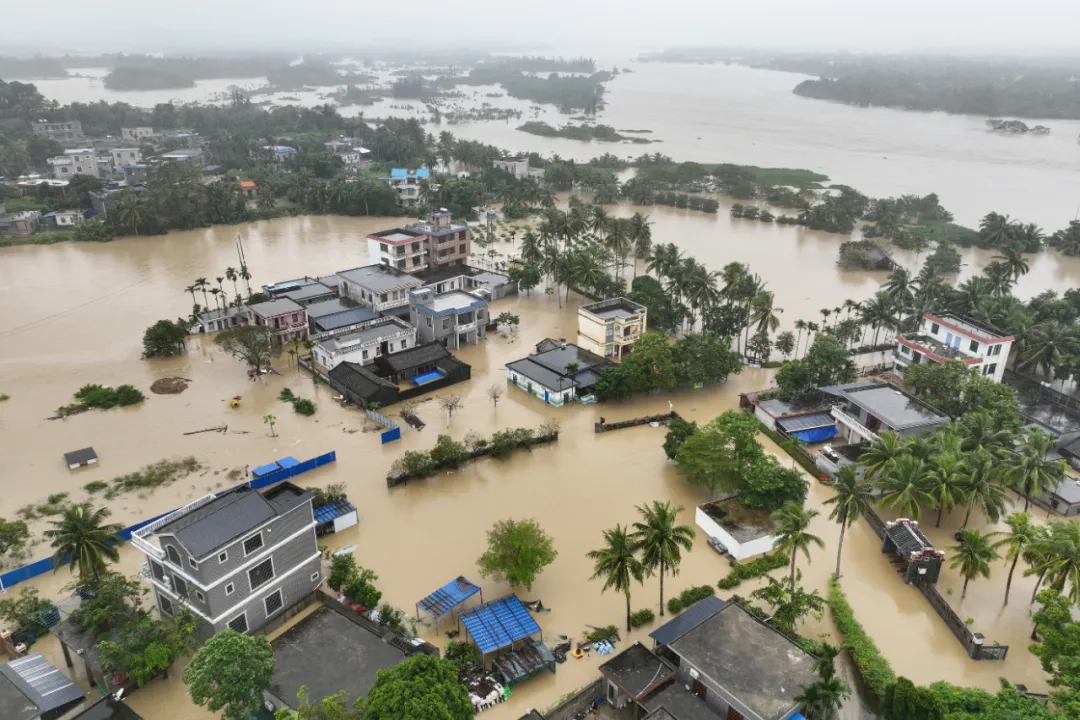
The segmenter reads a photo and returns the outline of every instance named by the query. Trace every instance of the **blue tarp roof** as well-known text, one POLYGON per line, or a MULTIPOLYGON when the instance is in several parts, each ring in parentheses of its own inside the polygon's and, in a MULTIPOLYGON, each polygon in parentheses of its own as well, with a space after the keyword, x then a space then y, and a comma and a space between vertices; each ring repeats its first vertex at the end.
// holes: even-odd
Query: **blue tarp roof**
POLYGON ((300 463, 293 456, 288 456, 277 461, 277 464, 284 468, 289 468, 294 467, 300 463))
POLYGON ((444 373, 438 370, 434 370, 423 374, 412 377, 411 380, 418 385, 421 385, 438 380, 444 377, 444 373))
POLYGON ((461 617, 470 636, 483 654, 491 653, 509 646, 518 641, 540 632, 540 628, 516 595, 511 594, 484 604, 477 607, 461 617))
POLYGON ((408 175, 408 170, 404 168, 392 168, 390 173, 390 177, 395 178, 400 177, 404 177, 408 175))
POLYGON ((651 633, 649 637, 660 645, 668 645, 714 615, 728 603, 715 595, 710 595, 692 605, 680 614, 651 633))
POLYGON ((472 583, 461 575, 427 596, 417 604, 417 608, 436 619, 444 615, 473 595, 480 592, 480 588, 472 583))
POLYGON ((345 498, 342 498, 333 502, 318 508, 314 509, 314 519, 317 524, 324 524, 355 511, 355 507, 345 498))
POLYGON ((254 468, 251 472, 252 472, 253 477, 257 477, 269 474, 280 469, 280 467, 276 461, 268 464, 254 468))
POLYGON ((835 426, 831 426, 796 432, 792 434, 804 443, 811 444, 821 442, 830 439, 838 434, 838 430, 835 426))

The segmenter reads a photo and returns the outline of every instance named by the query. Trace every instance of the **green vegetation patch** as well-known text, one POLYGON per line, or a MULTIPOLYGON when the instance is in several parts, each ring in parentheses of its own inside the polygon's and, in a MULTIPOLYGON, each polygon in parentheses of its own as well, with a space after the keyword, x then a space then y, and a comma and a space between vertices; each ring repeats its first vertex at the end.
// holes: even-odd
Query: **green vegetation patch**
POLYGON ((111 486, 105 491, 104 498, 112 499, 124 493, 139 490, 153 490, 159 487, 168 485, 191 474, 203 467, 196 458, 190 456, 179 460, 163 460, 146 466, 135 472, 115 478, 111 482, 111 486))
POLYGON ((286 402, 291 403, 296 413, 306 416, 311 416, 315 414, 316 410, 316 406, 314 402, 308 399, 296 396, 289 388, 284 388, 279 395, 279 400, 286 402))
POLYGON ((740 563, 734 559, 732 563, 732 568, 728 575, 721 579, 717 585, 719 589, 728 590, 737 587, 742 581, 759 577, 773 570, 787 566, 790 560, 789 556, 780 552, 770 554, 766 554, 748 563, 740 563))
POLYGON ((677 596, 669 599, 666 606, 669 612, 673 614, 677 614, 691 605, 706 597, 715 594, 715 589, 710 585, 700 585, 691 587, 684 590, 677 596))
POLYGON ((884 697, 889 688, 896 682, 897 678, 888 661, 882 654, 856 618, 852 609, 848 602, 837 577, 830 578, 828 602, 833 618, 843 637, 843 644, 849 651, 866 685, 880 698, 884 697))
POLYGON ((786 186, 801 189, 826 189, 822 183, 830 180, 829 176, 805 169, 785 168, 766 168, 755 166, 745 166, 726 163, 722 164, 702 164, 712 174, 720 174, 734 170, 741 170, 750 174, 759 185, 766 186, 786 186))

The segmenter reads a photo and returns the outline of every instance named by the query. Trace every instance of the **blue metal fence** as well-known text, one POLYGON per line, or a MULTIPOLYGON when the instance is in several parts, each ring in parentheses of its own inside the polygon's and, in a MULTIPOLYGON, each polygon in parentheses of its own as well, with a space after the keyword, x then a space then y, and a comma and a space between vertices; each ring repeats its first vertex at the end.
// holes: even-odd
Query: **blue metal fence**
MULTIPOLYGON (((295 461, 289 466, 244 483, 255 489, 260 489, 336 461, 336 450, 301 463, 295 461)), ((54 566, 53 559, 49 557, 20 567, 0 575, 0 590, 4 590, 16 584, 53 570, 54 566)), ((127 527, 116 534, 124 540, 130 540, 132 533, 173 512, 169 511, 127 527)), ((220 495, 230 490, 224 490, 215 494, 220 495)))

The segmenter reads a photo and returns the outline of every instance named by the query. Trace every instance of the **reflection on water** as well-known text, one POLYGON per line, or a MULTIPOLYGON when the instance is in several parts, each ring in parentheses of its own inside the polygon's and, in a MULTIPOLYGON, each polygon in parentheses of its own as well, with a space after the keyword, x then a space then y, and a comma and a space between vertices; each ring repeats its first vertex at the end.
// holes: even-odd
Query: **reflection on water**
MULTIPOLYGON (((286 355, 274 363, 281 374, 250 383, 241 364, 217 350, 206 337, 194 337, 182 358, 140 361, 141 330, 159 319, 186 314, 190 298, 182 289, 198 277, 214 278, 236 262, 233 226, 112 242, 0 249, 0 279, 6 311, 0 319, 0 391, 12 396, 0 408, 5 454, 4 507, 13 509, 63 490, 82 500, 84 483, 122 475, 161 458, 194 455, 209 469, 144 497, 126 494, 109 503, 116 520, 125 524, 170 509, 224 485, 228 469, 291 455, 302 459, 337 449, 339 462, 303 477, 303 484, 344 483, 361 516, 359 526, 329 540, 333 547, 355 545, 358 562, 377 571, 386 599, 404 609, 459 573, 480 581, 474 562, 484 549, 485 531, 496 519, 534 517, 553 536, 560 555, 523 597, 542 600, 553 612, 537 617, 547 636, 578 636, 589 625, 618 624, 624 615, 621 596, 601 593, 584 552, 599 546, 603 528, 635 520, 634 506, 658 499, 684 505, 683 522, 692 523, 693 507, 707 499, 678 476, 660 448, 665 430, 643 427, 595 436, 591 427, 602 412, 610 421, 667 410, 669 398, 684 417, 704 423, 737 403, 738 393, 769 385, 768 371, 746 370, 721 387, 598 406, 552 408, 512 387, 494 408, 485 393, 492 384, 505 386, 504 366, 545 337, 575 337, 576 313, 539 292, 495 304, 522 317, 517 335, 496 335, 459 353, 473 368, 473 380, 453 388, 464 404, 449 424, 434 402, 421 402, 417 412, 428 425, 424 433, 404 427, 402 441, 382 447, 357 413, 337 406, 330 390, 291 368, 286 355), (551 417, 563 423, 559 442, 502 461, 488 460, 389 491, 384 482, 390 464, 406 450, 429 448, 441 432, 460 439, 470 430, 485 434, 507 427, 536 426, 551 417), (145 390, 154 379, 177 375, 193 379, 188 391, 176 396, 149 396, 143 406, 83 414, 61 421, 43 420, 83 383, 132 383, 145 390), (60 454, 89 444, 100 456, 99 466, 71 474, 60 454), (298 416, 276 398, 283 386, 318 403, 315 417, 298 416), (267 412, 278 416, 277 437, 269 437, 261 418, 267 412), (184 432, 223 424, 230 432, 185 436, 184 432), (226 402, 235 394, 243 399, 235 411, 226 402)), ((991 640, 1013 646, 1004 663, 974 663, 915 589, 905 586, 881 555, 876 537, 862 522, 849 531, 844 546, 844 584, 855 611, 897 671, 922 684, 940 679, 994 689, 1001 675, 1044 691, 1045 677, 1026 648, 1032 578, 1016 577, 1012 606, 1000 608, 1006 570, 997 565, 992 579, 974 582, 959 611, 991 640)), ((656 242, 675 242, 714 269, 731 260, 748 261, 776 293, 786 324, 872 291, 881 279, 873 275, 836 271, 836 237, 674 210, 652 210, 656 242)), ((347 268, 366 263, 366 233, 387 226, 389 220, 302 216, 240 227, 256 283, 347 268)), ((519 717, 530 707, 541 709, 597 676, 597 658, 570 661, 515 688, 514 701, 489 711, 493 720, 519 717)), ((178 673, 133 695, 132 705, 147 718, 203 719, 209 715, 191 706, 178 673)), ((685 559, 680 576, 665 583, 669 594, 693 584, 715 583, 729 567, 701 541, 685 559)), ((836 558, 837 528, 824 511, 810 528, 827 542, 804 570, 806 584, 823 591, 836 558)), ((1056 267, 1045 255, 1037 260, 1021 291, 1076 283, 1076 260, 1056 267)), ((653 578, 634 591, 633 606, 658 608, 658 582, 653 578)), ((927 534, 942 548, 963 514, 955 514, 927 534)), ((70 579, 64 570, 32 582, 52 593, 70 579)), ((820 510, 830 491, 813 480, 808 505, 820 510)), ((122 570, 134 573, 141 558, 129 548, 122 550, 122 570)), ((807 636, 834 632, 828 618, 802 628, 807 636)), ((506 584, 483 581, 488 598, 510 591, 506 584)), ((956 571, 946 570, 940 586, 960 588, 956 571)), ((446 640, 422 626, 423 637, 439 644, 446 640)), ((964 261, 980 266, 984 254, 966 253, 964 261)), ((623 639, 646 639, 649 627, 623 639)), ((738 589, 745 596, 757 586, 751 582, 738 589)))

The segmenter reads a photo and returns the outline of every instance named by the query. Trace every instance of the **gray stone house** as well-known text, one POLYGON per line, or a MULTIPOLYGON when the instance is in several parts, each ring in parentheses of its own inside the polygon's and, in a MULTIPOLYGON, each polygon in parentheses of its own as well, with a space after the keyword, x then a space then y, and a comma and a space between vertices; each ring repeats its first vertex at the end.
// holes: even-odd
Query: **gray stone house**
POLYGON ((244 485, 217 496, 206 496, 133 533, 131 542, 148 557, 144 570, 152 586, 157 607, 165 615, 176 614, 182 601, 200 622, 200 636, 207 637, 228 627, 242 633, 262 631, 279 624, 309 602, 321 582, 320 564, 311 494, 285 481, 261 492, 244 485))
POLYGON ((437 295, 429 287, 409 292, 410 321, 417 331, 416 343, 421 344, 439 342, 445 347, 458 349, 464 344, 474 344, 484 339, 488 317, 488 301, 476 295, 461 291, 454 291, 437 295))

